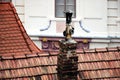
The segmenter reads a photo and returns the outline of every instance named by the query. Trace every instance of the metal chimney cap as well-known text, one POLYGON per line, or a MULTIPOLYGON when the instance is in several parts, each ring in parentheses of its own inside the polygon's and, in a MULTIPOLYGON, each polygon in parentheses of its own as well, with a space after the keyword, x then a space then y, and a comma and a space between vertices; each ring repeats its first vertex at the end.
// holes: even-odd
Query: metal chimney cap
POLYGON ((73 13, 73 11, 71 10, 68 10, 64 11, 64 13, 73 13))

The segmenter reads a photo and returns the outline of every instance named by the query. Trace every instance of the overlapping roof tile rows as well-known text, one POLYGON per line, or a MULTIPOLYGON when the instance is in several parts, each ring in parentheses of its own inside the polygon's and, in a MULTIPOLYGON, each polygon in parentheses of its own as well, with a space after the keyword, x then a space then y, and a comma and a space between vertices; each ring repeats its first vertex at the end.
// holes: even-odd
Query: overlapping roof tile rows
POLYGON ((18 16, 14 7, 11 3, 1 3, 0 6, 0 56, 7 56, 14 55, 29 54, 37 52, 40 52, 40 50, 35 46, 26 33, 25 29, 24 29, 22 24, 18 16))
POLYGON ((105 79, 112 80, 116 80, 120 79, 120 51, 119 53, 120 49, 119 47, 117 48, 108 48, 104 49, 106 48, 100 50, 100 49, 87 50, 84 52, 85 51, 78 53, 79 59, 78 66, 79 64, 78 68, 79 66, 79 73, 82 79, 105 79))
MULTIPOLYGON (((26 33, 18 17, 14 7, 13 7, 11 3, 0 3, 0 79, 11 80, 9 79, 16 80, 30 80, 28 79, 38 76, 36 77, 40 77, 41 80, 58 80, 57 73, 57 69, 56 71, 57 65, 57 56, 59 52, 55 51, 50 51, 42 52, 35 46, 26 33)), ((77 51, 78 59, 78 80, 94 80, 98 79, 103 80, 119 80, 120 78, 120 47, 115 47, 117 48, 112 48, 94 49, 90 49, 77 51)))
MULTIPOLYGON (((57 80, 57 69, 56 71, 57 65, 57 58, 58 52, 52 51, 48 52, 46 52, 39 54, 28 55, 16 57, 14 56, 8 57, 4 57, 6 58, 1 59, 0 64, 0 78, 13 79, 19 78, 32 77, 38 75, 39 75, 42 80, 57 80)), ((119 80, 120 78, 120 47, 116 48, 106 48, 106 51, 102 49, 100 50, 96 49, 92 50, 88 50, 77 52, 78 58, 79 58, 78 65, 78 80, 85 80, 96 79, 113 80, 119 80)))
POLYGON ((47 53, 36 54, 32 55, 28 55, 16 57, 10 56, 12 57, 7 58, 7 57, 2 59, 0 62, 0 78, 11 79, 22 78, 27 77, 25 78, 30 77, 37 76, 37 75, 41 76, 41 79, 43 80, 47 80, 48 77, 49 75, 49 77, 53 76, 51 80, 57 80, 56 64, 57 64, 57 55, 50 54, 52 55, 50 57, 49 53, 45 52, 47 53), (45 77, 46 75, 47 77, 45 77), (55 77, 56 79, 54 79, 55 77))

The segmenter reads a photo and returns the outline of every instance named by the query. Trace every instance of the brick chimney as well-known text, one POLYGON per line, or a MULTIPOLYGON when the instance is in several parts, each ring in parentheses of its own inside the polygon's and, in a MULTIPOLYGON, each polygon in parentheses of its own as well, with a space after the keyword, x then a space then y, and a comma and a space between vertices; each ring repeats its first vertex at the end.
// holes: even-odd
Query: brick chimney
POLYGON ((66 16, 66 29, 63 33, 65 37, 65 39, 60 41, 59 42, 60 49, 59 52, 57 64, 58 78, 60 80, 77 80, 77 75, 78 63, 77 65, 78 59, 78 55, 77 57, 76 52, 77 43, 76 41, 72 39, 71 35, 74 33, 74 29, 71 25, 70 22, 71 24, 72 18, 71 20, 72 16, 72 12, 68 11, 70 12, 65 12, 66 16))

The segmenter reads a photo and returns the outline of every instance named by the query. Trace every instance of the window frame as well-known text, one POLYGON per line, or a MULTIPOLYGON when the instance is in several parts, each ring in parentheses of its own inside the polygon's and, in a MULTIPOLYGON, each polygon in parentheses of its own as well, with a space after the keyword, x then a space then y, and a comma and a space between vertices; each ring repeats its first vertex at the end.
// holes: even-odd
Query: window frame
MULTIPOLYGON (((76 0, 74 0, 74 13, 72 14, 74 14, 73 18, 76 18, 76 0)), ((65 16, 63 17, 58 17, 56 14, 56 8, 57 4, 56 6, 56 0, 55 1, 55 11, 54 9, 55 13, 55 18, 65 18, 65 16)), ((64 6, 63 4, 64 8, 64 11, 66 11, 66 0, 64 0, 64 6)))

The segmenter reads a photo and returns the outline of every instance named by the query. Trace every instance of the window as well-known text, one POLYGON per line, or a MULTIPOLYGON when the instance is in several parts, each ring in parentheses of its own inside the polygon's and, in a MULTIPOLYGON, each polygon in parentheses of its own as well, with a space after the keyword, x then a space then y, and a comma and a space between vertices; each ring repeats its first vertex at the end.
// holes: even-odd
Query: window
POLYGON ((73 12, 73 17, 76 17, 76 8, 75 10, 76 6, 76 0, 56 0, 55 3, 55 17, 60 18, 61 18, 65 17, 64 12, 65 11, 72 10, 73 12))
POLYGON ((12 0, 0 0, 0 2, 12 2, 12 0))

